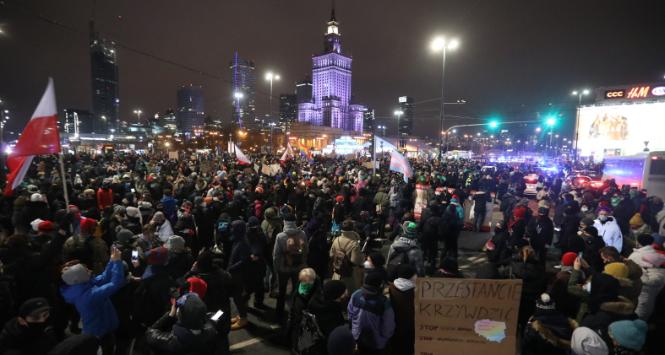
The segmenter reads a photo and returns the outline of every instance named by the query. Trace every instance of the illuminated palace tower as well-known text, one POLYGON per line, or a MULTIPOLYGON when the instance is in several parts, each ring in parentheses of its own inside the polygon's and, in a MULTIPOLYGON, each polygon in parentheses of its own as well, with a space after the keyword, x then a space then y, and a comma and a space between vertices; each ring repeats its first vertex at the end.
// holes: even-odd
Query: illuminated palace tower
POLYGON ((365 106, 351 103, 351 82, 352 72, 351 68, 352 58, 342 54, 341 43, 341 36, 335 14, 335 9, 333 4, 330 19, 327 24, 327 31, 324 37, 324 52, 312 58, 312 101, 299 103, 298 108, 298 122, 308 122, 314 125, 325 126, 351 131, 363 132, 363 114, 365 110, 365 106))

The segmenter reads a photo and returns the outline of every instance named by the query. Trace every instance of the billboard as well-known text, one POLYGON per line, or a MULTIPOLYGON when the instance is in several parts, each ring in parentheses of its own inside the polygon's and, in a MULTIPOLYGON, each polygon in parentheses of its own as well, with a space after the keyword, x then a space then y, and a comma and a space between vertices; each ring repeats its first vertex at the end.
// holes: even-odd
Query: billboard
POLYGON ((665 102, 648 102, 646 103, 624 104, 581 107, 579 113, 578 147, 581 156, 592 156, 596 159, 601 159, 607 155, 631 155, 643 152, 646 146, 650 151, 660 151, 665 150, 665 139, 662 138, 665 131, 665 102))

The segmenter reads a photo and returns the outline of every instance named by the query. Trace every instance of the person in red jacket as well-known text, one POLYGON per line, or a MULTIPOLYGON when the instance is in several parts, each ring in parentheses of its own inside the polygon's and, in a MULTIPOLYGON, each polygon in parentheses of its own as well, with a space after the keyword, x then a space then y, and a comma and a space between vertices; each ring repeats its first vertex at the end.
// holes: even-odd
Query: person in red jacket
POLYGON ((113 192, 110 186, 110 181, 104 181, 101 187, 98 189, 96 194, 97 198, 97 203, 99 211, 103 211, 105 207, 113 205, 113 192))

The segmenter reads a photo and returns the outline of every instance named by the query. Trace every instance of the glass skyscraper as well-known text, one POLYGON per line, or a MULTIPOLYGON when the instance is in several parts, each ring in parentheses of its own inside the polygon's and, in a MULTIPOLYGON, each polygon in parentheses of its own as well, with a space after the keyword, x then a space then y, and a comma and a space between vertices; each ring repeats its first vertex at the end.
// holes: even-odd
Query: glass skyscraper
POLYGON ((204 124, 205 110, 204 103, 203 90, 201 86, 196 86, 191 84, 189 85, 182 86, 178 89, 177 96, 176 122, 178 130, 186 134, 190 134, 196 131, 202 131, 204 124))
POLYGON ((232 113, 233 123, 241 127, 248 126, 252 126, 256 124, 255 100, 256 92, 256 80, 255 65, 253 61, 244 59, 239 56, 235 51, 233 59, 230 64, 232 90, 233 106, 232 113))
POLYGON ((90 47, 92 90, 92 132, 100 134, 105 134, 116 131, 119 126, 119 96, 118 77, 117 54, 114 42, 101 38, 95 30, 93 21, 90 21, 90 47))
POLYGON ((335 10, 333 6, 330 19, 327 24, 327 29, 324 39, 324 49, 323 53, 312 58, 312 100, 308 102, 299 102, 298 109, 298 120, 316 125, 338 128, 348 131, 354 131, 363 132, 363 118, 364 106, 357 104, 351 104, 352 59, 342 54, 341 41, 341 36, 338 23, 335 16, 335 10))

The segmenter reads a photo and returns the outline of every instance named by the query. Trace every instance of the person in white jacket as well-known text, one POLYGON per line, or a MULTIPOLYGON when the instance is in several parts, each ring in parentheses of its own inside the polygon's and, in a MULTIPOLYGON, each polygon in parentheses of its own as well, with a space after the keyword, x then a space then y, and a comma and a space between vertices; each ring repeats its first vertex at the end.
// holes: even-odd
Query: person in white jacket
POLYGON ((155 232, 158 237, 162 243, 165 243, 170 237, 174 235, 174 233, 170 221, 166 219, 164 213, 158 210, 154 215, 150 223, 155 226, 155 232))
POLYGON ((619 226, 614 217, 610 217, 610 210, 604 207, 601 207, 598 212, 598 218, 594 222, 594 226, 598 231, 598 235, 602 237, 605 245, 615 247, 621 254, 623 245, 623 237, 619 226))
POLYGON ((638 304, 635 312, 641 320, 648 321, 655 307, 656 300, 659 294, 665 286, 665 270, 662 266, 665 262, 665 255, 659 254, 653 247, 654 240, 652 236, 643 234, 638 237, 638 243, 640 247, 635 249, 628 258, 643 268, 641 277, 642 285, 642 289, 638 299, 638 304))

